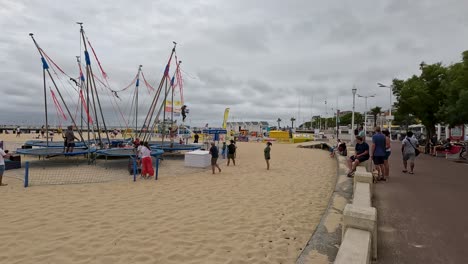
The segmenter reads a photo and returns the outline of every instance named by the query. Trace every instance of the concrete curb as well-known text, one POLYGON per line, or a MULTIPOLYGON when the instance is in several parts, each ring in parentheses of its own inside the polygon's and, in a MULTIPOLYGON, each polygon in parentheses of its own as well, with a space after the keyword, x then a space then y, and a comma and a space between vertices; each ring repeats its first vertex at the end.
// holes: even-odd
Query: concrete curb
POLYGON ((297 264, 314 263, 333 263, 338 252, 338 248, 341 242, 342 236, 342 232, 343 212, 346 205, 351 201, 353 190, 353 182, 351 178, 346 177, 346 167, 341 166, 346 159, 338 155, 334 155, 337 161, 337 177, 334 190, 330 198, 327 209, 322 216, 320 222, 316 228, 310 239, 299 256, 296 261, 297 264))
POLYGON ((372 207, 373 177, 371 172, 368 172, 364 167, 371 168, 371 161, 366 164, 362 164, 357 170, 354 179, 353 190, 354 188, 352 203, 347 204, 343 213, 343 224, 342 241, 334 262, 337 264, 359 264, 363 263, 370 264, 371 260, 377 258, 377 211, 375 207, 372 207))

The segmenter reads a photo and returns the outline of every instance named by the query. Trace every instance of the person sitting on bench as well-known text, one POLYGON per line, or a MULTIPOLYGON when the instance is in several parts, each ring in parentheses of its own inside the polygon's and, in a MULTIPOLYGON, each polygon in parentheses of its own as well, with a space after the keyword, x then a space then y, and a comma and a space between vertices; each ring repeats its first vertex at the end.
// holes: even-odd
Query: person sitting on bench
POLYGON ((360 136, 356 136, 356 139, 355 154, 350 157, 347 161, 349 170, 347 176, 349 177, 353 177, 355 170, 356 172, 356 167, 361 163, 368 160, 369 158, 369 145, 365 142, 364 142, 362 137, 360 136))

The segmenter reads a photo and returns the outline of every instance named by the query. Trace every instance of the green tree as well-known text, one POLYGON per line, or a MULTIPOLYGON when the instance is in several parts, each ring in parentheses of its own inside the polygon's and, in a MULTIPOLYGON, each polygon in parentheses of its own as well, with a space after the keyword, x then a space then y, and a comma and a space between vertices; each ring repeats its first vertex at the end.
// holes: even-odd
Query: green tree
POLYGON ((401 113, 397 111, 394 115, 394 120, 392 121, 392 125, 397 125, 408 130, 408 126, 414 124, 418 122, 414 116, 410 114, 401 114, 401 113))
MULTIPOLYGON (((340 125, 350 126, 352 123, 352 113, 347 113, 339 118, 340 122, 340 125)), ((363 122, 363 115, 357 112, 355 112, 355 125, 363 122)))
POLYGON ((463 124, 468 121, 468 50, 462 53, 462 62, 450 65, 447 70, 447 78, 443 85, 444 89, 445 97, 444 103, 438 112, 438 116, 451 126, 463 124))
POLYGON ((292 125, 291 126, 293 129, 294 127, 294 122, 297 120, 293 117, 292 116, 290 120, 292 125))
POLYGON ((375 107, 371 109, 370 108, 370 112, 373 116, 374 120, 374 127, 378 126, 377 125, 377 116, 380 116, 382 108, 377 106, 375 107))
POLYGON ((447 69, 440 63, 435 63, 437 64, 427 65, 421 64, 421 75, 419 76, 414 75, 410 78, 406 80, 393 79, 393 92, 397 99, 397 114, 405 116, 410 115, 410 114, 421 120, 422 124, 426 127, 429 137, 435 133, 435 125, 443 121, 440 114, 438 114, 446 98, 443 83, 445 82, 447 74, 447 69))

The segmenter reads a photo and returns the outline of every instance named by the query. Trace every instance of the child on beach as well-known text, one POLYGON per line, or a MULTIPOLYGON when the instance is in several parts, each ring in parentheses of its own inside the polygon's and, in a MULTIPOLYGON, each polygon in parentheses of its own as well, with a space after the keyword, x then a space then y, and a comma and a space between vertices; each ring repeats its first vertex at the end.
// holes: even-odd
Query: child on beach
POLYGON ((234 167, 235 165, 235 159, 236 149, 236 145, 234 144, 234 140, 230 140, 230 143, 227 148, 228 150, 227 156, 228 158, 227 166, 231 165, 230 164, 230 160, 232 159, 234 167))
POLYGON ((73 152, 75 146, 74 139, 79 140, 74 134, 73 130, 73 126, 68 126, 67 130, 65 133, 66 151, 64 152, 69 153, 73 152))
POLYGON ((267 166, 267 170, 269 170, 270 165, 269 163, 270 157, 271 159, 270 155, 272 143, 271 142, 267 142, 266 146, 264 150, 264 155, 266 162, 267 166))
POLYGON ((144 142, 139 152, 140 152, 141 156, 141 173, 142 177, 146 179, 151 178, 154 174, 154 170, 152 166, 151 151, 148 142, 144 142))
POLYGON ((222 155, 223 159, 226 159, 226 153, 227 147, 226 142, 223 142, 222 151, 222 155))
POLYGON ((0 186, 5 186, 8 184, 3 184, 2 181, 3 176, 5 169, 5 163, 4 158, 6 158, 10 156, 8 153, 8 151, 4 151, 1 147, 0 149, 0 186))

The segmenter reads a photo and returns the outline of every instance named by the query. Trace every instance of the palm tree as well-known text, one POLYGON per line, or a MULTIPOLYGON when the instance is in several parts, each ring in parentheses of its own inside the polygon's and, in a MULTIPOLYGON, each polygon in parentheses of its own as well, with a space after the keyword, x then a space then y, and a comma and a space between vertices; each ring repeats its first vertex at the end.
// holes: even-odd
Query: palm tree
POLYGON ((290 120, 292 124, 292 128, 294 128, 294 121, 295 121, 297 120, 293 117, 292 116, 290 120))
POLYGON ((282 120, 279 118, 277 119, 278 127, 278 131, 280 128, 280 124, 282 120))
POLYGON ((378 126, 377 125, 377 116, 380 115, 382 108, 380 107, 376 107, 378 106, 375 107, 371 109, 370 110, 370 111, 374 118, 374 127, 378 126))

